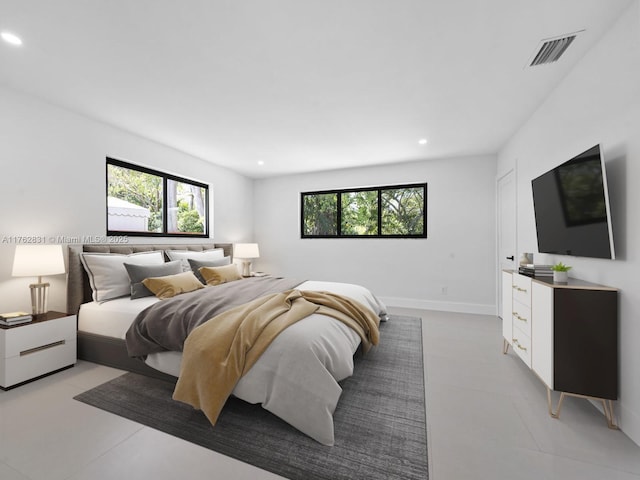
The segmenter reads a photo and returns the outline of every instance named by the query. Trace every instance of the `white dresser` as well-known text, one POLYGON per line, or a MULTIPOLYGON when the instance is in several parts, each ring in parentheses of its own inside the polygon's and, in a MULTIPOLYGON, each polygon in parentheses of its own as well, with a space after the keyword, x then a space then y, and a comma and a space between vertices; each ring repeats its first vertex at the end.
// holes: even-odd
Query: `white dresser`
POLYGON ((35 316, 33 321, 13 326, 0 326, 0 388, 7 389, 56 371, 72 366, 76 363, 76 316, 58 312, 48 312, 44 314, 35 316))
POLYGON ((551 278, 528 277, 506 269, 503 274, 503 353, 507 354, 510 345, 517 356, 546 384, 549 414, 558 418, 565 395, 579 396, 601 401, 609 427, 615 428, 612 401, 618 399, 618 289, 573 279, 565 284, 554 284, 551 278), (554 412, 550 396, 553 390, 561 392, 557 407, 554 412))

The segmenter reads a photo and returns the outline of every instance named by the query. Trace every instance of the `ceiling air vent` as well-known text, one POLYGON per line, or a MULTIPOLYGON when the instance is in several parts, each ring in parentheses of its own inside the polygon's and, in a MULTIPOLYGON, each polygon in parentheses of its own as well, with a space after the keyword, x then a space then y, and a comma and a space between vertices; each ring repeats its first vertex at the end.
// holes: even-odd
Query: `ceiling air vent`
POLYGON ((574 40, 579 32, 569 34, 559 37, 543 40, 539 48, 537 49, 529 66, 534 66, 552 63, 559 59, 574 40))

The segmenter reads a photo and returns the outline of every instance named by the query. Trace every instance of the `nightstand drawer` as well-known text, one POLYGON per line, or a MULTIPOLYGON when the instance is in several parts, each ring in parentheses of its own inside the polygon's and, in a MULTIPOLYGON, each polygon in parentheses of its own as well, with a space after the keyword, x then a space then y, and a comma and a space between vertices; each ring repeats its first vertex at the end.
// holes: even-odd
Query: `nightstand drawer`
POLYGON ((21 355, 13 356, 4 360, 4 369, 0 369, 0 386, 6 388, 62 368, 72 365, 76 363, 76 338, 74 334, 72 337, 60 340, 55 343, 50 343, 40 349, 26 351, 21 355))
POLYGON ((77 341, 76 316, 58 312, 48 312, 34 318, 32 322, 8 327, 0 328, 0 388, 5 389, 13 387, 22 383, 76 364, 77 341))
POLYGON ((5 338, 4 347, 3 358, 9 358, 16 357, 23 353, 67 339, 75 338, 76 326, 76 316, 69 316, 43 322, 35 322, 3 331, 5 338))

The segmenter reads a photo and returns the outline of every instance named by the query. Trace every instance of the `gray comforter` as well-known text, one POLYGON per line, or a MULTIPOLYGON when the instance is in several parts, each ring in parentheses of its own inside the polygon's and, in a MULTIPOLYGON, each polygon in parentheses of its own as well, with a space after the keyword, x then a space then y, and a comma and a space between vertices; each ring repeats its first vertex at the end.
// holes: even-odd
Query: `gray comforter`
POLYGON ((191 331, 201 324, 232 308, 268 294, 282 292, 298 286, 302 282, 298 280, 273 277, 252 277, 241 280, 201 289, 190 293, 184 294, 156 303, 142 311, 136 318, 126 334, 126 343, 129 355, 133 357, 144 357, 149 354, 167 351, 182 351, 184 342, 191 331))

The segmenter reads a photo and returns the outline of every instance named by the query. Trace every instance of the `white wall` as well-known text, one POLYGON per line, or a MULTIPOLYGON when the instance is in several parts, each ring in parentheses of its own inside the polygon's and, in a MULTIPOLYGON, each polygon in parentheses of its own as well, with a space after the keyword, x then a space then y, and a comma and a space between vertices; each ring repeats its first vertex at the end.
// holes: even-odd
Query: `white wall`
POLYGON ((572 277, 620 288, 620 399, 618 411, 622 428, 635 442, 640 444, 640 350, 637 346, 640 335, 640 290, 638 286, 640 231, 640 217, 636 211, 640 201, 640 103, 640 2, 635 2, 614 26, 563 81, 546 101, 500 152, 498 162, 498 176, 517 164, 518 184, 518 252, 537 252, 537 245, 530 180, 599 142, 603 146, 608 178, 613 220, 614 239, 617 259, 613 261, 561 256, 535 255, 536 263, 550 263, 560 260, 573 266, 570 273, 572 277))
POLYGON ((308 279, 337 281, 363 284, 380 296, 390 305, 495 314, 495 157, 487 156, 417 162, 397 165, 350 169, 256 180, 254 192, 254 233, 260 247, 261 256, 254 268, 287 276, 308 279), (427 209, 427 239, 300 239, 300 192, 308 191, 423 182, 428 182, 427 209))
MULTIPOLYGON (((51 237, 104 236, 106 229, 106 200, 105 157, 110 156, 210 184, 213 206, 210 224, 215 242, 246 241, 252 239, 252 198, 253 180, 175 150, 78 115, 28 96, 0 87, 0 206, 0 312, 20 309, 30 311, 29 284, 36 279, 10 277, 15 243, 14 236, 43 237, 49 243, 51 237)), ((65 311, 65 275, 46 278, 51 284, 50 310, 65 311)), ((148 243, 156 239, 130 237, 131 243, 148 243)), ((161 241, 174 242, 178 239, 165 239, 161 241)))

